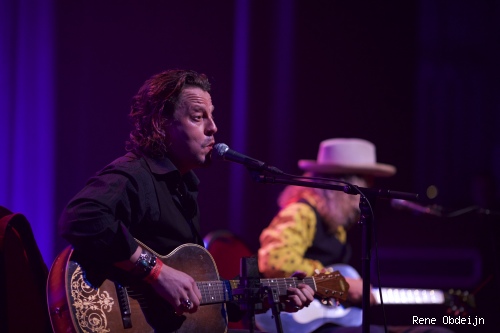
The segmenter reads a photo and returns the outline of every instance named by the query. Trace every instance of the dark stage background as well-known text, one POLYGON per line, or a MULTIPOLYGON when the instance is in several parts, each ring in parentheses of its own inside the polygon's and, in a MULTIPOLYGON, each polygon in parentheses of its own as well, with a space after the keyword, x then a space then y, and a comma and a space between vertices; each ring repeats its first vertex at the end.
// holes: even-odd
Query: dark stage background
MULTIPOLYGON (((15 82, 20 71, 19 47, 26 36, 18 33, 22 24, 49 11, 51 72, 52 84, 47 91, 53 98, 49 113, 37 115, 52 127, 51 154, 51 184, 38 190, 37 195, 11 197, 9 193, 16 185, 9 175, 20 168, 29 174, 37 162, 9 163, 3 173, 6 191, 0 204, 27 214, 41 243, 47 265, 66 244, 57 234, 57 219, 65 204, 95 172, 123 153, 130 128, 127 118, 131 98, 149 76, 168 68, 190 68, 207 74, 212 81, 216 120, 219 130, 215 138, 234 149, 293 174, 300 174, 296 161, 315 158, 320 140, 336 137, 361 137, 376 143, 378 161, 398 166, 397 175, 379 181, 376 187, 422 194, 423 205, 438 204, 448 212, 472 206, 498 210, 500 179, 500 141, 497 134, 500 123, 500 65, 500 1, 229 1, 56 1, 32 7, 9 0, 2 5, 7 11, 3 25, 5 57, 3 83, 15 82), (48 220, 30 206, 42 196, 53 213, 48 220), (433 184, 439 191, 433 201, 426 197, 426 190, 433 184)), ((478 289, 476 314, 493 323, 498 300, 498 218, 472 212, 451 218, 425 216, 392 209, 387 201, 379 200, 375 206, 382 284, 393 286, 478 289)), ((203 233, 226 228, 243 238, 253 251, 257 251, 259 234, 277 211, 276 199, 283 185, 255 183, 242 165, 217 161, 209 168, 196 171, 201 180, 200 201, 203 233)), ((8 120, 4 126, 16 125, 13 114, 21 99, 37 104, 31 89, 5 90, 2 112, 8 120)), ((357 225, 351 233, 354 251, 352 265, 360 269, 361 228, 357 225)), ((396 312, 390 319, 409 325, 408 315, 421 310, 406 308, 405 312, 396 312)), ((4 157, 24 149, 12 138, 6 140, 4 157)), ((458 326, 453 329, 471 331, 471 327, 458 326)), ((29 131, 28 138, 33 142, 38 139, 29 131)), ((431 309, 436 317, 443 307, 431 309)), ((38 55, 26 52, 34 60, 38 55)))

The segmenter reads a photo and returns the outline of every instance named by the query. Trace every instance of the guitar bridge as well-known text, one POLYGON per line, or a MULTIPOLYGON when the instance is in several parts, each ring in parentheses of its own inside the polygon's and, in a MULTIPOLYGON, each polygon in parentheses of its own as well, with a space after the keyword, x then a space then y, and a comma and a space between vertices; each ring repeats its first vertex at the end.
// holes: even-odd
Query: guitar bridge
POLYGON ((131 314, 131 310, 128 295, 127 288, 122 285, 116 282, 115 281, 115 285, 118 301, 119 306, 123 325, 124 329, 132 328, 131 314))

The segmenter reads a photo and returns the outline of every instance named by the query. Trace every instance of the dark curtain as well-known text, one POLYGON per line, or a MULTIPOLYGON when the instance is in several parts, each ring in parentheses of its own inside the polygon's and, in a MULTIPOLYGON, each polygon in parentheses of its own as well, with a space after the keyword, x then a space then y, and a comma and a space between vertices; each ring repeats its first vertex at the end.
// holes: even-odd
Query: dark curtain
MULTIPOLYGON (((208 74, 213 84, 212 94, 218 128, 217 141, 290 173, 299 174, 298 159, 315 159, 320 140, 336 137, 361 137, 376 143, 378 161, 397 165, 397 175, 377 182, 378 187, 421 194, 424 204, 438 204, 450 210, 473 206, 498 210, 500 192, 499 85, 500 5, 498 1, 412 1, 354 2, 323 0, 267 1, 233 0, 215 1, 62 1, 46 2, 6 0, 0 3, 1 110, 0 147, 4 162, 0 174, 0 204, 28 216, 48 266, 65 243, 57 234, 56 221, 63 207, 92 174, 123 153, 130 127, 127 118, 131 98, 148 76, 168 68, 191 68, 208 74)), ((376 203, 381 254, 425 253, 424 259, 462 253, 479 260, 482 268, 480 276, 463 284, 474 287, 492 276, 497 279, 498 247, 498 221, 493 217, 475 212, 447 221, 393 211, 387 201, 376 203)), ((241 165, 217 161, 212 167, 196 171, 201 180, 202 233, 227 228, 242 237, 256 252, 259 234, 277 211, 276 199, 283 185, 255 183, 241 165)), ((355 265, 359 263, 359 227, 352 231, 355 265)))

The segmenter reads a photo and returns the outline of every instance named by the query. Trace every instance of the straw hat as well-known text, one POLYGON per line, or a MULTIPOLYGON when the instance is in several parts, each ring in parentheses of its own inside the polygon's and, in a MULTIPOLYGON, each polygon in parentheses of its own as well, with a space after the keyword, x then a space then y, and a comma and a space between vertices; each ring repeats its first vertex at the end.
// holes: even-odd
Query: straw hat
POLYGON ((376 163, 376 153, 374 144, 366 140, 355 138, 335 138, 326 140, 320 143, 317 160, 299 160, 298 165, 300 169, 323 174, 351 174, 370 175, 380 177, 388 177, 396 174, 396 168, 390 164, 376 163))

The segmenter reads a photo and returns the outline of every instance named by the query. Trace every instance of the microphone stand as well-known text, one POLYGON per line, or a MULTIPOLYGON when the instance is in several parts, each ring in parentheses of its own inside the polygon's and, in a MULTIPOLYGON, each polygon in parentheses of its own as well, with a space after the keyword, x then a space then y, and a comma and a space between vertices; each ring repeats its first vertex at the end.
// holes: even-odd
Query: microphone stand
POLYGON ((372 224, 373 220, 371 202, 375 202, 376 198, 393 199, 418 200, 418 194, 381 189, 359 187, 351 184, 339 185, 328 183, 311 181, 311 176, 307 181, 295 179, 300 177, 292 176, 288 176, 288 178, 281 178, 274 176, 264 174, 262 170, 252 168, 248 167, 252 177, 256 182, 263 183, 270 183, 292 185, 340 191, 353 195, 360 194, 360 201, 359 205, 361 213, 359 222, 362 226, 362 275, 363 279, 362 312, 362 333, 369 333, 370 307, 370 296, 371 292, 370 281, 370 270, 371 252, 372 224))
POLYGON ((272 310, 272 314, 275 320, 276 332, 279 333, 284 333, 280 315, 282 308, 278 293, 278 290, 275 289, 271 287, 266 287, 263 289, 267 292, 268 298, 268 300, 272 310))
POLYGON ((240 303, 240 309, 246 311, 250 333, 254 333, 255 329, 255 309, 262 309, 261 298, 260 296, 261 292, 259 284, 260 278, 258 268, 257 259, 252 257, 244 257, 240 259, 240 285, 238 289, 233 291, 234 294, 238 294, 241 296, 240 303))
POLYGON ((240 260, 240 282, 239 287, 233 290, 233 295, 238 295, 238 298, 240 309, 246 311, 245 318, 248 322, 249 333, 254 333, 256 328, 255 317, 255 310, 263 310, 262 298, 266 295, 275 320, 276 330, 277 333, 284 333, 282 326, 280 314, 282 307, 279 297, 279 290, 268 286, 262 287, 258 268, 257 258, 253 257, 242 257, 240 260))

